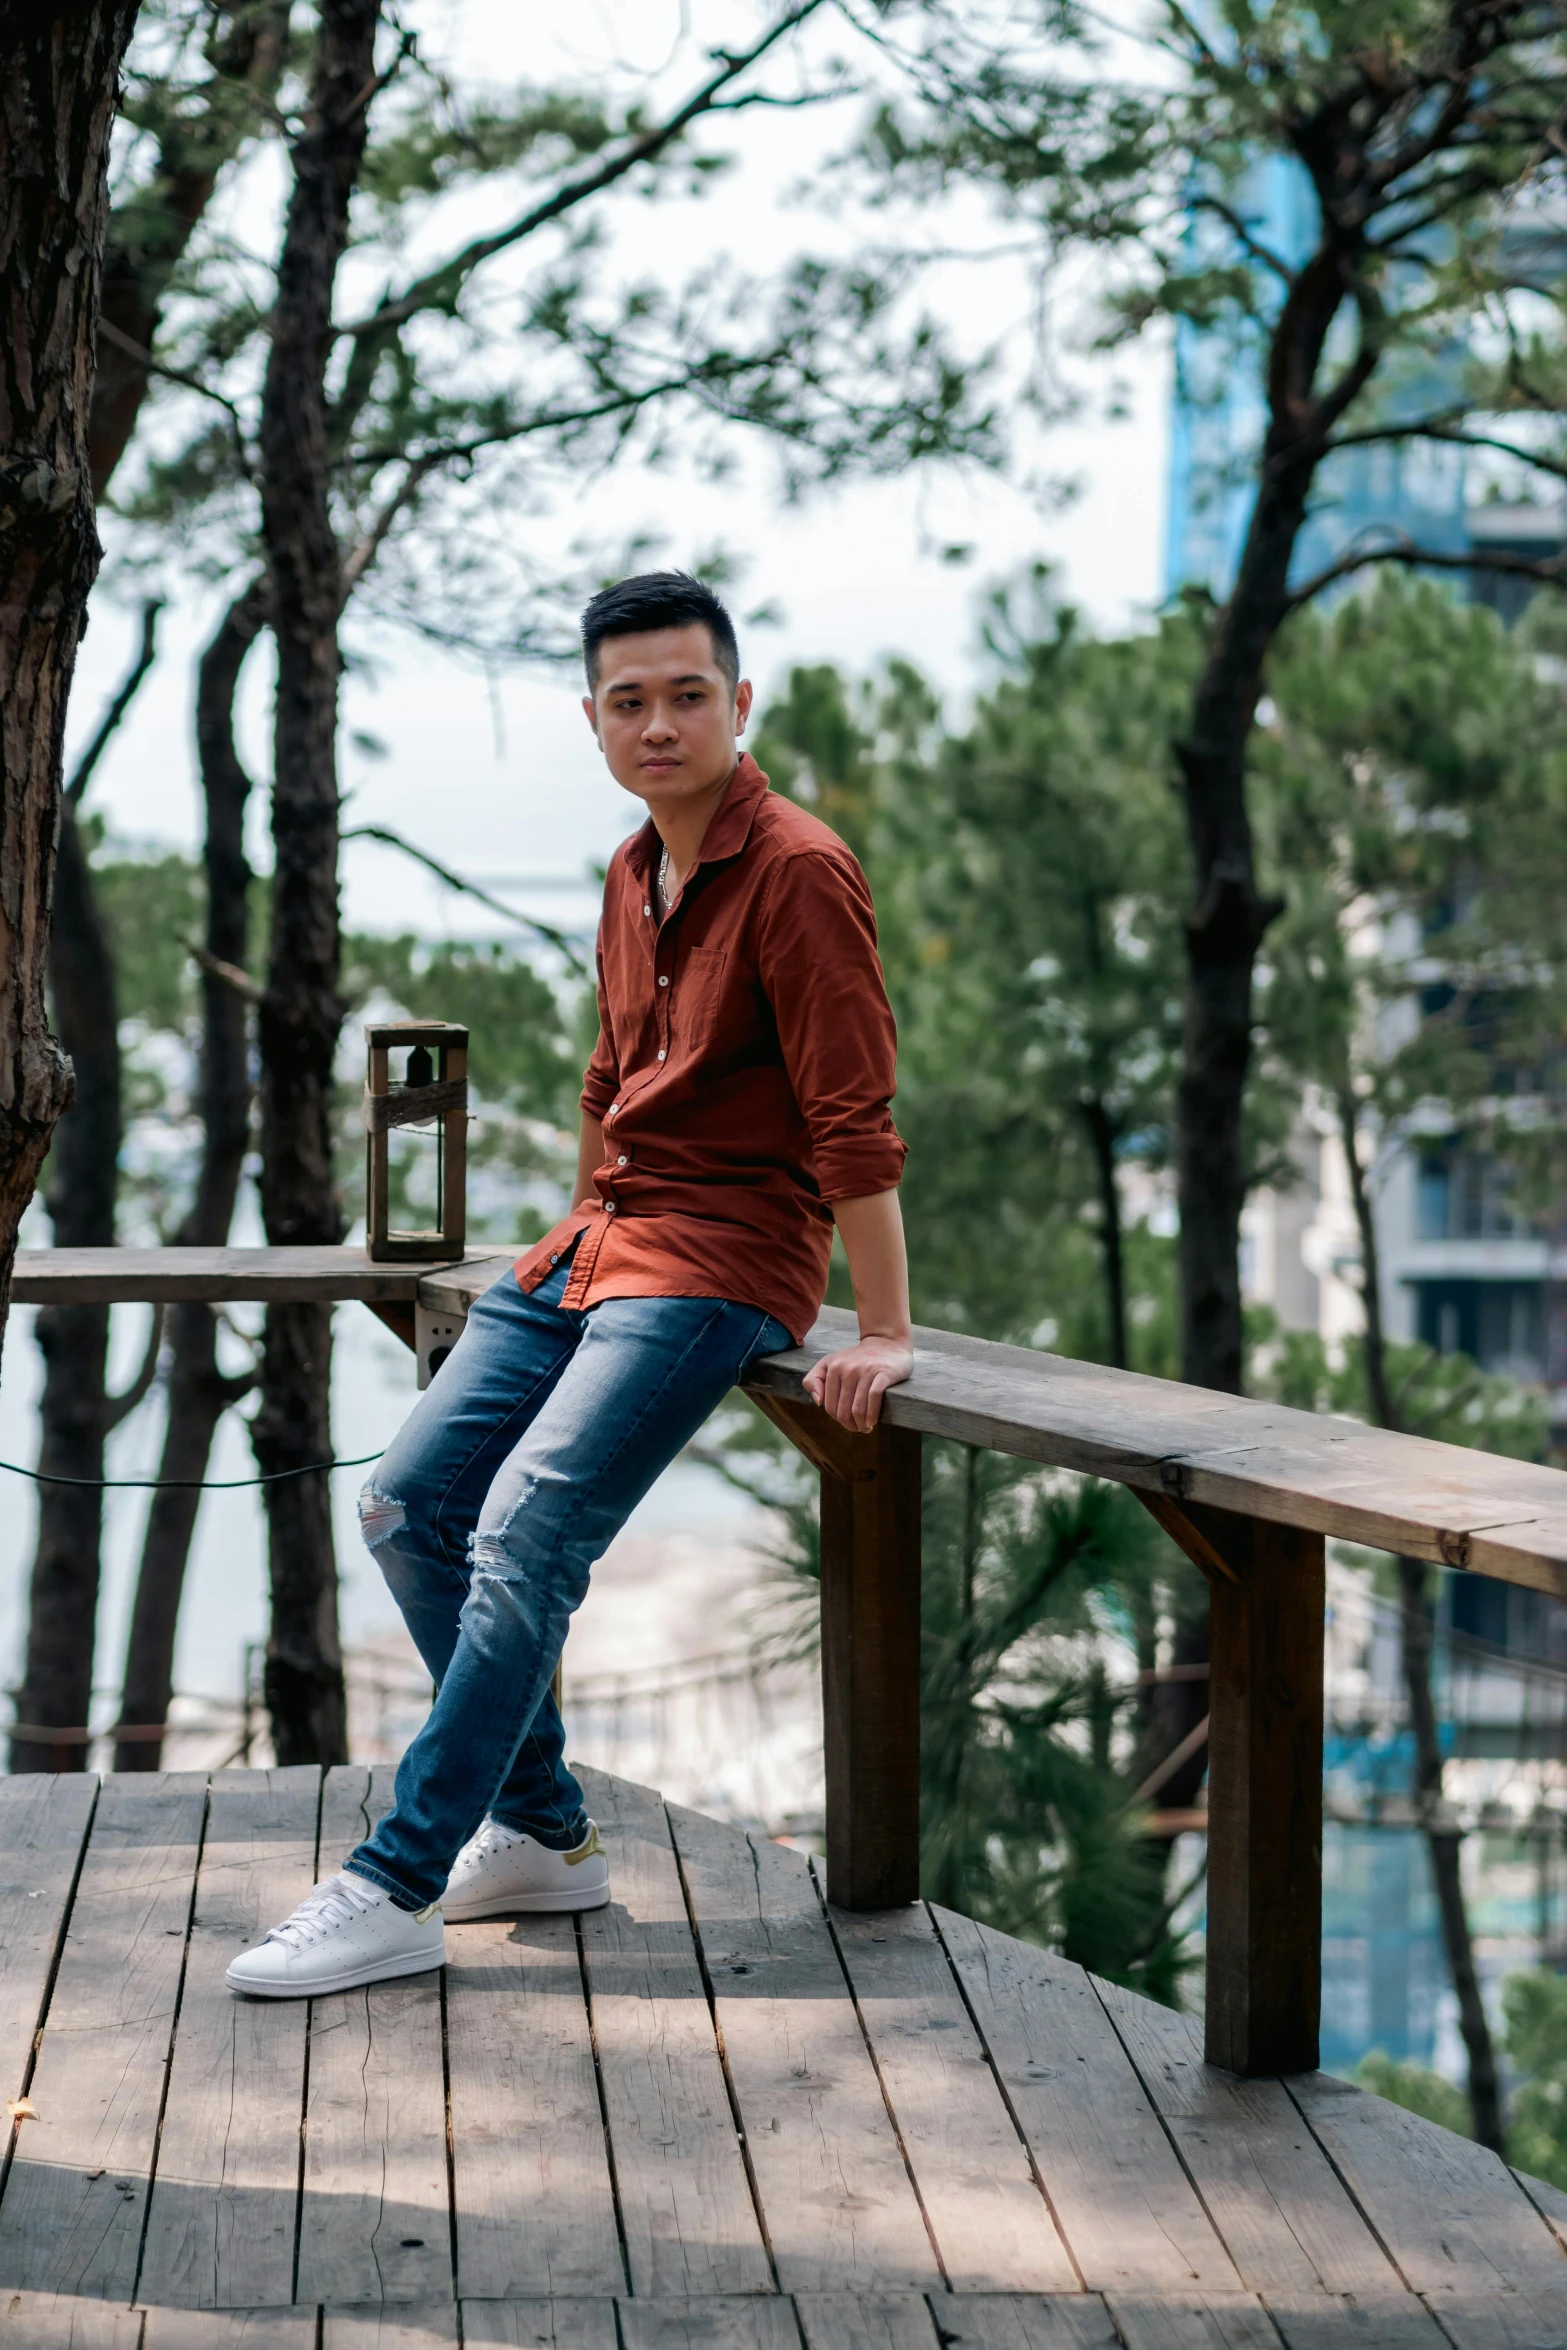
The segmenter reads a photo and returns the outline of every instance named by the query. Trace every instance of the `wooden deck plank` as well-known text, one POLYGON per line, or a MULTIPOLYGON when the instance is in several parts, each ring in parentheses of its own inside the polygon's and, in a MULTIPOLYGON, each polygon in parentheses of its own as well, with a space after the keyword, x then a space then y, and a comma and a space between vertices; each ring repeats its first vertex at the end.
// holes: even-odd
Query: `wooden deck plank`
POLYGON ((1085 1971, 1067 1961, 938 1909, 937 1923, 1077 2265, 1090 2289, 1174 2293, 1240 2291, 1240 2278, 1182 2168, 1085 1971))
MULTIPOLYGON (((1286 2293, 1266 2296, 1269 2312, 1288 2350, 1447 2350, 1447 2339, 1420 2299, 1408 2292, 1383 2291, 1365 2295, 1327 2296, 1309 2293, 1286 2293)), ((1484 2336, 1486 2350, 1501 2350, 1497 2335, 1484 2336)))
POLYGON ((34 2042, 98 1788, 96 1774, 70 1773, 0 1777, 0 2097, 9 2102, 20 2094, 33 2053, 34 2042))
POLYGON ((109 2304, 99 2298, 28 2292, 0 2292, 0 2344, 7 2350, 142 2350, 142 2322, 140 2313, 109 2304))
POLYGON ((1567 2264, 1555 2236, 1498 2155, 1378 2097, 1366 2094, 1325 2074, 1312 2074, 1290 2081, 1290 2091, 1413 2291, 1485 2294, 1532 2288, 1550 2292, 1567 2288, 1567 2264))
POLYGON ((1279 2350, 1279 2336, 1261 2303, 1251 2293, 1162 2293, 1157 2296, 1111 2292, 1107 2298, 1128 2350, 1279 2350))
POLYGON ((1560 2243, 1567 2247, 1567 2195, 1561 2189, 1514 2168, 1513 2175, 1529 2199, 1545 2218, 1560 2243))
POLYGON ((1245 2286, 1268 2295, 1277 2291, 1375 2294, 1400 2288, 1396 2272, 1280 2081, 1246 2080, 1204 2064, 1200 2022, 1096 1979, 1095 1987, 1156 2109, 1160 2113, 1245 2286))
MULTIPOLYGON (((1441 2322, 1442 2330, 1460 2350, 1567 2350, 1567 2293, 1528 2292, 1509 2295, 1470 2296, 1449 2294, 1433 2298, 1431 2306, 1441 2322)), ((1439 2338, 1435 2325, 1430 2336, 1433 2347, 1439 2338)))
POLYGON ((917 1904, 909 1909, 853 1914, 829 1907, 834 1933, 948 2280, 955 2292, 1072 2293, 1080 2284, 927 1912, 917 1904))
POLYGON ((462 2305, 463 2334, 467 2350, 614 2350, 618 2350, 615 2303, 608 2298, 518 2298, 510 2301, 465 2301, 462 2305))
MULTIPOLYGON (((1515 1463, 1424 1438, 1402 1435, 1085 1362, 922 1327, 915 1330, 915 1374, 884 1399, 890 1423, 1347 1539, 1567 1595, 1567 1474, 1539 1464, 1515 1463)), ((798 1400, 804 1371, 825 1352, 853 1340, 853 1315, 825 1308, 803 1345, 756 1364, 749 1386, 798 1400)), ((427 1277, 421 1296, 456 1296, 461 1273, 427 1277)))
POLYGON ((26 2123, 0 2203, 0 2289, 95 2295, 130 2301, 179 1986, 206 1798, 206 1774, 129 1774, 105 1778, 93 1820, 30 2092, 40 2118, 26 2123))
POLYGON ((798 2295, 797 2308, 807 2350, 938 2350, 940 2339, 926 2297, 910 2292, 836 2293, 798 2295))
POLYGON ((774 2295, 744 2298, 693 2297, 681 2300, 621 2300, 618 2311, 623 2350, 800 2350, 799 2330, 791 2303, 774 2295))
POLYGON ((769 2293, 774 2285, 736 2131, 661 1797, 590 1769, 582 1774, 586 1799, 608 1851, 613 1899, 608 1907, 582 1916, 582 1938, 628 2265, 634 2294, 662 2296, 769 2293))
POLYGON ((142 2350, 316 2350, 317 2321, 315 2309, 262 2308, 230 2311, 196 2310, 162 2306, 147 2308, 142 2350))
MULTIPOLYGON (((297 2291, 300 2301, 340 2304, 427 2303, 448 2299, 453 2291, 441 1980, 434 1972, 316 1999, 311 2006, 308 2104, 297 2291)), ((319 1864, 322 1875, 333 1871, 391 1805, 394 1770, 349 1766, 329 1771, 323 1789, 319 1864)))
POLYGON ((1080 2292, 1052 2295, 968 2294, 938 2303, 942 2350, 1120 2350, 1120 2340, 1101 2296, 1080 2292))
POLYGON ((225 1771, 213 1780, 139 2289, 148 2304, 239 2310, 291 2301, 308 2013, 305 2002, 240 1999, 226 1986, 225 1968, 302 1900, 314 1881, 320 1771, 312 1765, 285 1769, 225 1771))
POLYGON ((453 2302, 418 2305, 326 2308, 323 2313, 322 2350, 457 2350, 459 2339, 457 2309, 453 2302))
POLYGON ((464 2298, 500 2299, 553 2295, 612 2295, 624 2289, 624 2269, 576 1936, 570 1918, 538 1916, 519 1922, 494 1921, 447 1926, 447 2038, 460 2290, 464 2298))
POLYGON ((715 1999, 722 2040, 782 2290, 808 2292, 939 2287, 939 2269, 808 1866, 801 1855, 672 1805, 669 1814, 715 1999))

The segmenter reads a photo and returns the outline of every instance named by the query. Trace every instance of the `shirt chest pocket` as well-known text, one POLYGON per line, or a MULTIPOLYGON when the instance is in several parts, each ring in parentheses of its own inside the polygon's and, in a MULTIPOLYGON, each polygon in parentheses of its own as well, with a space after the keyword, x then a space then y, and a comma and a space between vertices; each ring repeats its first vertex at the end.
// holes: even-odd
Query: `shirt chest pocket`
POLYGON ((676 984, 672 1009, 672 1026, 676 1042, 689 1057, 705 1051, 712 1041, 720 1020, 728 949, 697 946, 687 950, 676 984))

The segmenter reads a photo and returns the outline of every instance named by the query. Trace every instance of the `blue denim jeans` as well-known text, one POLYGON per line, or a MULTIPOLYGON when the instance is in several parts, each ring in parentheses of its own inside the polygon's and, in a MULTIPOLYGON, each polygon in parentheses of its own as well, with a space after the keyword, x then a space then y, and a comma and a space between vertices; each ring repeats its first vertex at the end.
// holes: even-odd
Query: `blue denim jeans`
POLYGON ((419 1909, 439 1898, 456 1855, 488 1813, 556 1849, 573 1849, 587 1831, 580 1787, 563 1762, 564 1729, 550 1687, 571 1615, 587 1593, 590 1571, 638 1502, 756 1357, 787 1348, 790 1334, 762 1310, 716 1298, 612 1298, 582 1313, 560 1305, 570 1265, 525 1296, 510 1270, 473 1307, 464 1330, 360 1496, 361 1529, 438 1689, 431 1713, 397 1769, 394 1807, 344 1865, 386 1888, 399 1905, 419 1909))

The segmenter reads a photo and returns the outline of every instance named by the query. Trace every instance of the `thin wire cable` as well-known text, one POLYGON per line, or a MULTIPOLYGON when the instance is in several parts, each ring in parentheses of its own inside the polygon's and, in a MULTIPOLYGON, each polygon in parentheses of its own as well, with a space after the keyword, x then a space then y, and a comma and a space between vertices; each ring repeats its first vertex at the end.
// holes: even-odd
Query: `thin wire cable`
POLYGON ((252 1487, 314 1473, 368 1465, 382 1457, 382 1451, 350 1459, 335 1459, 236 1480, 176 1480, 153 1478, 88 1478, 63 1476, 0 1460, 0 1469, 42 1483, 72 1487, 111 1489, 231 1490, 252 1487))

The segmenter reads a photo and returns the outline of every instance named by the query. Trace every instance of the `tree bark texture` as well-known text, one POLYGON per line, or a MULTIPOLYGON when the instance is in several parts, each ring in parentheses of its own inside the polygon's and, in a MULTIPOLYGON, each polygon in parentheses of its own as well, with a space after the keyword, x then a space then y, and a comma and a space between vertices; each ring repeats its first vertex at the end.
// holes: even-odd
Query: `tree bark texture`
MULTIPOLYGON (((342 563, 330 512, 326 376, 334 283, 366 140, 380 0, 321 0, 307 125, 292 149, 294 173, 279 271, 260 432, 263 535, 271 577, 278 672, 274 733, 274 869, 270 969, 260 1013, 262 1202, 267 1238, 275 1245, 336 1242, 344 1229, 332 1167, 333 1064, 343 1010, 339 989, 337 719, 342 563)), ((326 1477, 289 1475, 265 1487, 274 1609, 265 1682, 278 1762, 345 1760, 346 1718, 336 1620, 336 1575, 326 1477)), ((325 1306, 274 1306, 268 1310, 261 1407, 252 1425, 257 1459, 270 1477, 330 1458, 330 1313, 325 1306)))
POLYGON ((70 1090, 70 1068, 47 1026, 45 989, 67 701, 86 604, 101 555, 94 519, 87 439, 108 205, 107 162, 121 63, 139 0, 109 0, 52 11, 14 1, 0 10, 0 420, 0 1338, 5 1326, 18 1226, 70 1090))
POLYGON ((128 445, 150 382, 149 359, 170 282, 214 191, 220 173, 258 126, 257 101, 271 100, 279 82, 288 42, 289 0, 229 0, 216 8, 206 52, 213 73, 197 99, 173 106, 158 127, 158 164, 150 179, 117 209, 109 225, 96 379, 88 429, 93 493, 99 497, 128 445))
MULTIPOLYGON (((167 1417, 159 1478, 146 1525, 128 1642, 121 1708, 122 1722, 143 1729, 166 1722, 171 1699, 179 1607, 201 1496, 187 1487, 204 1478, 218 1421, 252 1382, 226 1376, 218 1366, 216 1314, 205 1304, 184 1304, 173 1309, 168 1324, 167 1417)), ((244 821, 252 783, 238 755, 233 723, 238 677, 267 616, 264 586, 256 580, 227 609, 197 668, 196 733, 206 813, 204 859, 207 899, 205 942, 211 958, 242 970, 247 963, 249 870, 244 851, 244 821)), ((180 1246, 222 1246, 228 1238, 250 1130, 251 1085, 246 1004, 208 968, 202 976, 203 1026, 198 1096, 204 1138, 195 1194, 176 1237, 180 1246)), ((139 1735, 116 1744, 115 1768, 154 1771, 162 1766, 162 1740, 139 1735)))
MULTIPOLYGON (((1491 2032, 1480 1991, 1461 1877, 1462 1835, 1442 1814, 1444 1765, 1432 1686, 1432 1628, 1425 1562, 1400 1556, 1402 1661, 1415 1755, 1412 1793, 1425 1825, 1447 1961, 1456 1996, 1468 2064, 1468 2087, 1475 2134, 1482 2144, 1503 2152, 1504 2137, 1497 2069, 1491 2032)), ((1362 1256, 1365 1362, 1374 1418, 1381 1427, 1398 1430, 1402 1420, 1391 1390, 1381 1306, 1379 1248, 1372 1199, 1358 1150, 1359 1119, 1354 1093, 1347 1075, 1337 1091, 1338 1116, 1362 1256)))
MULTIPOLYGON (((81 1769, 88 1757, 81 1734, 89 1720, 100 1565, 101 1480, 110 1415, 106 1378, 110 1308, 86 1304, 45 1306, 38 1314, 37 1335, 45 1363, 39 1468, 51 1476, 89 1480, 84 1486, 40 1484, 24 1680, 16 1700, 17 1723, 75 1734, 58 1740, 12 1736, 12 1771, 81 1769)), ((74 807, 64 803, 60 830, 49 975, 58 1034, 76 1072, 76 1099, 56 1130, 45 1195, 57 1247, 112 1246, 121 1119, 121 1081, 114 965, 74 807)))

